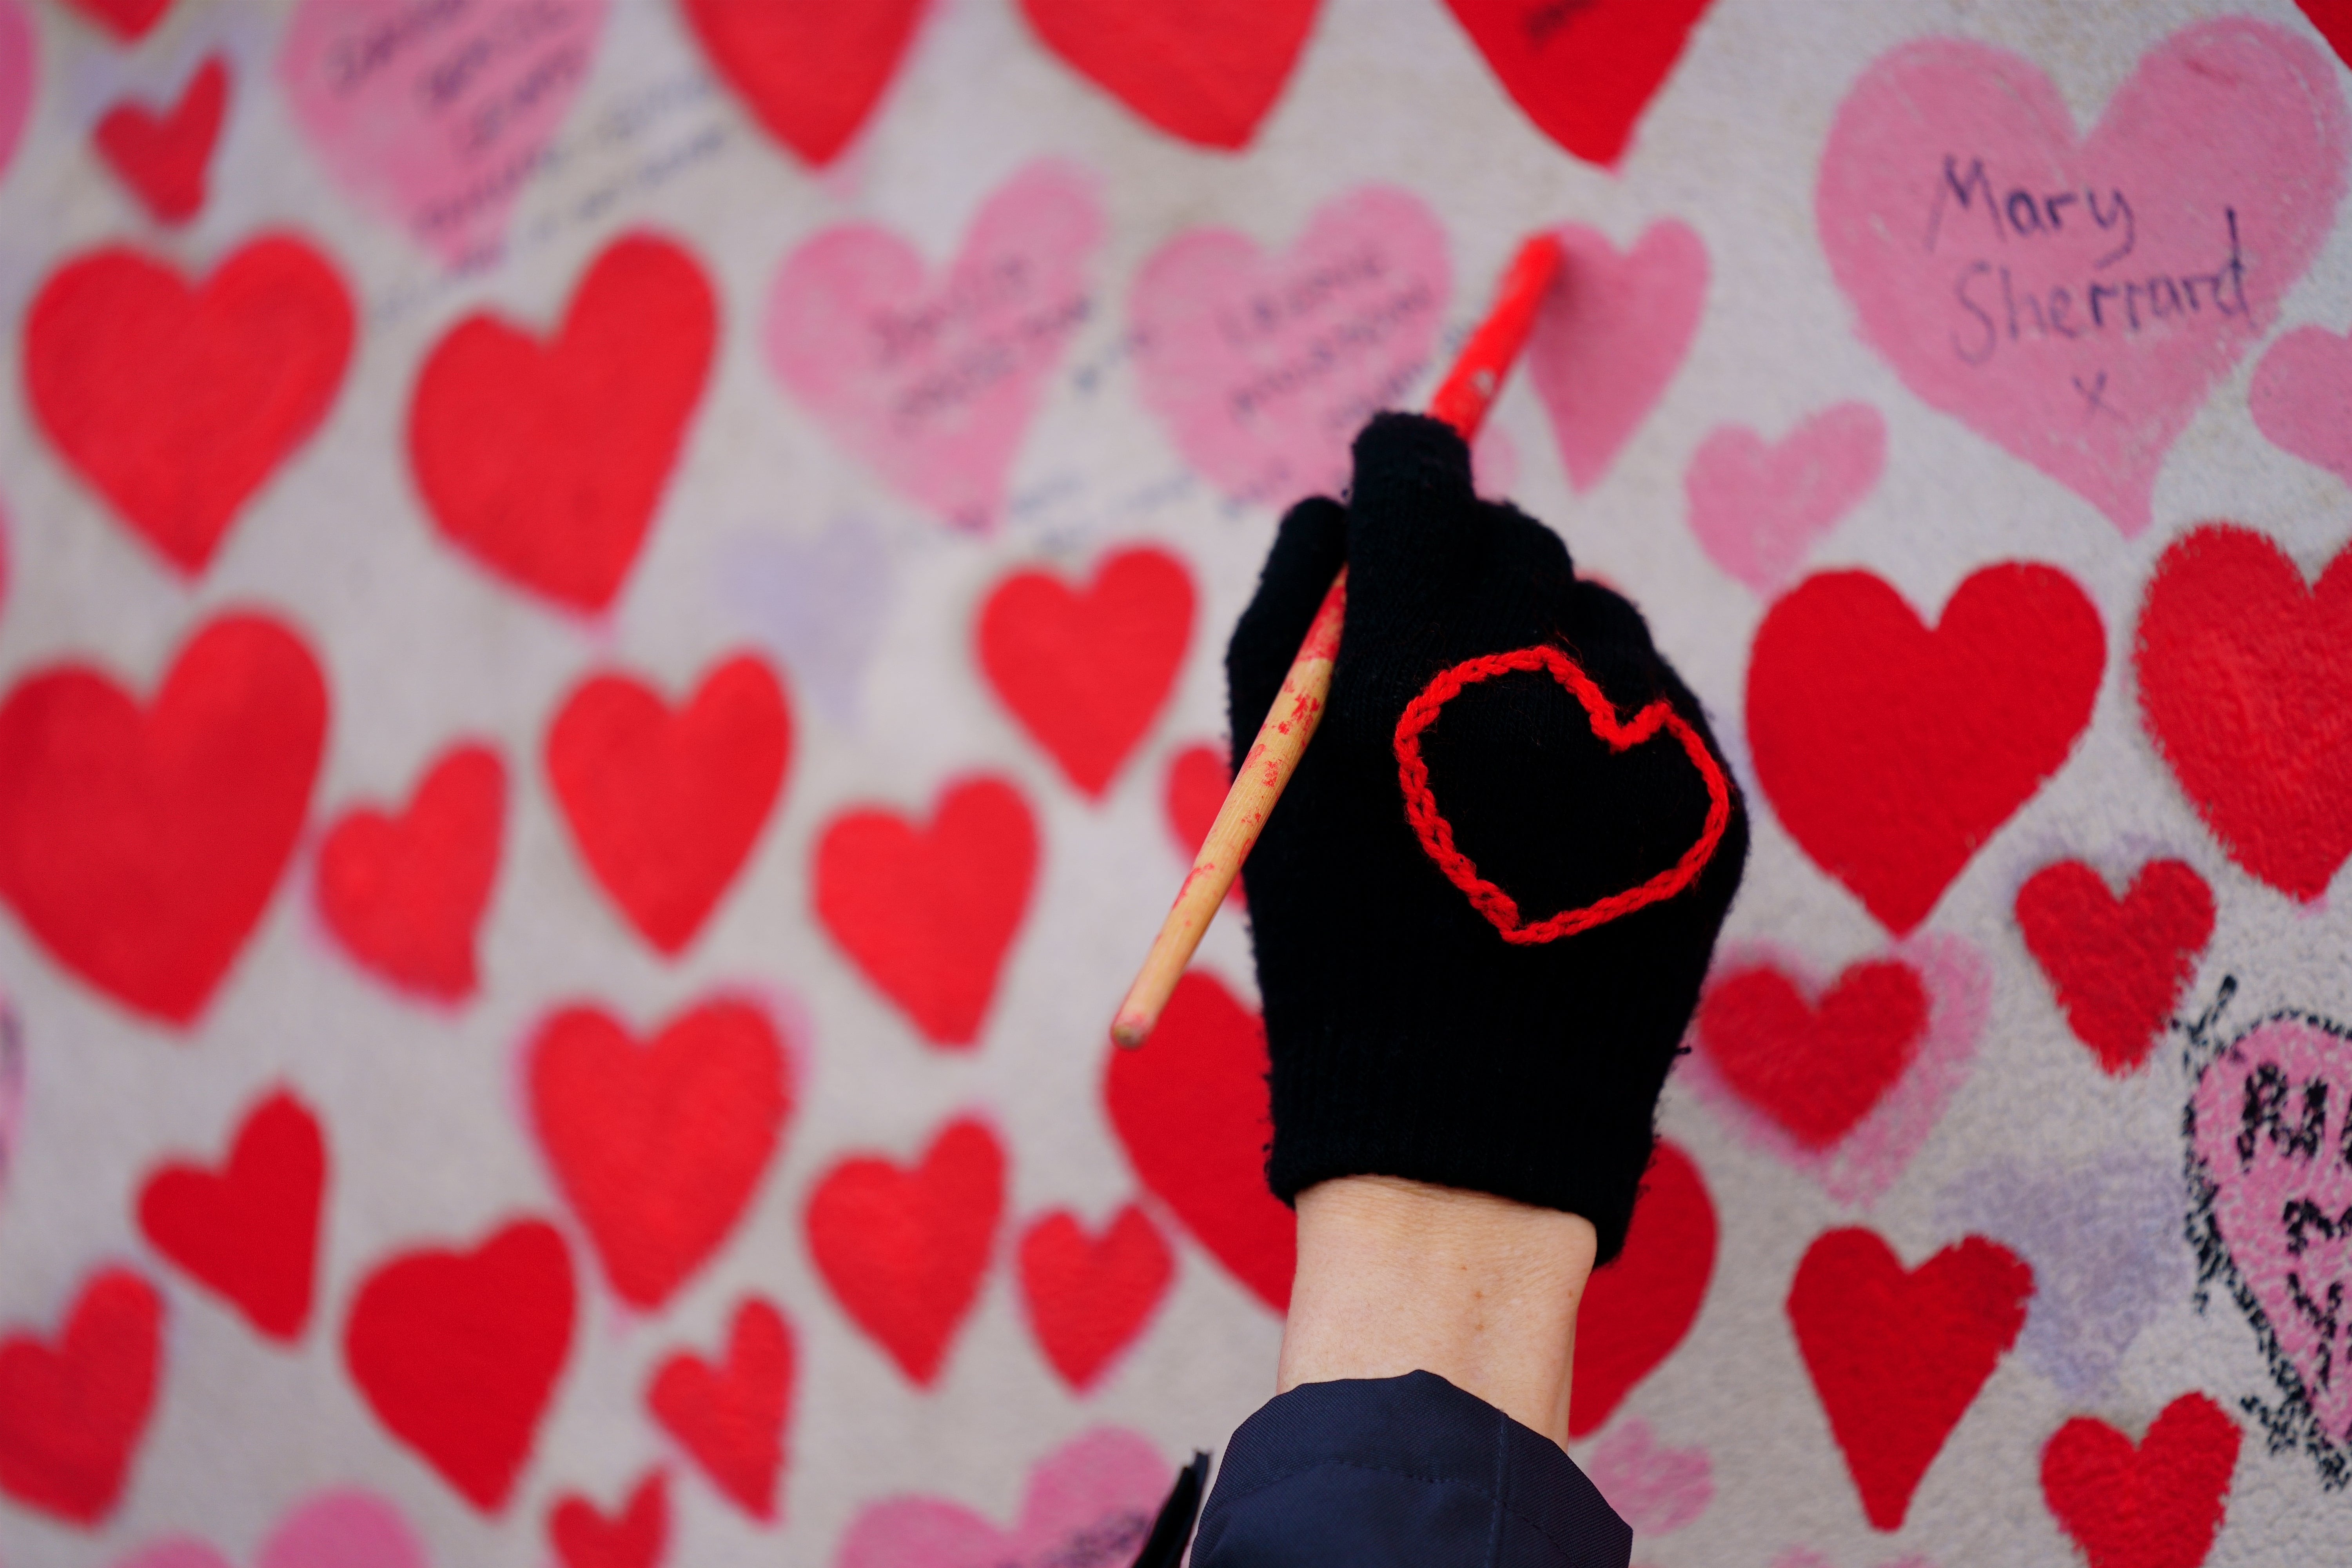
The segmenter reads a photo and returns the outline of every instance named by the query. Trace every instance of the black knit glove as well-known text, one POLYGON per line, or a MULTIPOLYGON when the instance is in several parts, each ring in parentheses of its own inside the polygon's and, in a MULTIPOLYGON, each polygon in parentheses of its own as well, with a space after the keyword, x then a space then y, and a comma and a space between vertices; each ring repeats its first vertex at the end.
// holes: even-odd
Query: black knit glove
POLYGON ((1286 1202, 1316 1182, 1348 1174, 1385 1174, 1492 1194, 1585 1215, 1598 1229, 1601 1262, 1618 1254, 1654 1142, 1654 1106, 1692 1010, 1748 847, 1746 813, 1694 697, 1656 652, 1639 613, 1617 593, 1576 577, 1560 539, 1515 509, 1475 498, 1466 446, 1448 426, 1420 416, 1381 415, 1357 438, 1349 503, 1313 498, 1287 514, 1227 655, 1232 730, 1241 748, 1254 737, 1334 573, 1349 566, 1345 627, 1322 724, 1245 866, 1246 893, 1272 1058, 1271 1189, 1286 1202), (1425 791, 1400 759, 1399 723, 1414 700, 1425 791), (1647 736, 1616 751, 1596 731, 1631 724, 1660 697, 1647 736), (1571 689, 1580 669, 1608 702, 1597 721, 1571 689), (1542 647, 1482 668, 1468 661, 1542 647))

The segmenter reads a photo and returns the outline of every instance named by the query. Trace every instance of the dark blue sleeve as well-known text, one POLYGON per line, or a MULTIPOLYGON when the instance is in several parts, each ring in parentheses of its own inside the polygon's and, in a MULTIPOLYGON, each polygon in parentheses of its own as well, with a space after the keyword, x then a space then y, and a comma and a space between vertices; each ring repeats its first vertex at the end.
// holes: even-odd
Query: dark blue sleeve
POLYGON ((1559 1446, 1432 1373, 1417 1372, 1398 1378, 1307 1384, 1270 1401, 1235 1432, 1204 1510, 1192 1559, 1192 1568, 1627 1568, 1633 1531, 1559 1446))

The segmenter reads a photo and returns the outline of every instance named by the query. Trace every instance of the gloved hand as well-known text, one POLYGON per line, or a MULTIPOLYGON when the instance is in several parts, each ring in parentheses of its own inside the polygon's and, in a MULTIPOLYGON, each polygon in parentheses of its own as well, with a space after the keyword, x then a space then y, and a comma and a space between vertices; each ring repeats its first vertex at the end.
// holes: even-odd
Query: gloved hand
POLYGON ((1466 446, 1447 425, 1420 416, 1381 415, 1357 438, 1350 500, 1307 500, 1288 513, 1227 651, 1230 710, 1237 752, 1254 737, 1334 573, 1349 566, 1345 627, 1322 724, 1245 866, 1246 893, 1270 1050, 1274 1133, 1267 1179, 1281 1199, 1333 1176, 1380 1173, 1484 1192, 1585 1215, 1598 1229, 1600 1262, 1618 1254, 1653 1145, 1654 1106, 1692 1010, 1747 853, 1747 815, 1695 699, 1654 649, 1640 614, 1615 592, 1576 577, 1560 539, 1515 509, 1475 497, 1466 446), (1482 657, 1544 646, 1568 655, 1557 670, 1533 653, 1502 672, 1474 668, 1420 703, 1421 830, 1412 822, 1398 750, 1399 720, 1440 674, 1482 657), (1661 697, 1682 723, 1655 712, 1650 736, 1614 751, 1568 683, 1580 668, 1613 708, 1599 724, 1628 723, 1661 697), (1447 851, 1456 878, 1494 886, 1475 903, 1423 842, 1447 851), (1539 942, 1548 917, 1582 910, 1551 925, 1584 929, 1539 942), (1713 851, 1689 874, 1711 824, 1713 851), (1594 915, 1639 900, 1639 907, 1593 924, 1594 915))

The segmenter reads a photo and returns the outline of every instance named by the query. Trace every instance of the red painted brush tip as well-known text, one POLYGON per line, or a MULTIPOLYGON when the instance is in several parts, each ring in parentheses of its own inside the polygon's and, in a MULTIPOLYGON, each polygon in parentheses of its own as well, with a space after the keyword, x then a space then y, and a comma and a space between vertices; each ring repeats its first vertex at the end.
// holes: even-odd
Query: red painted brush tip
POLYGON ((1430 401, 1429 414, 1452 425, 1466 441, 1474 439, 1531 330, 1537 314, 1559 269, 1563 255, 1556 238, 1548 233, 1530 237, 1520 247, 1499 284, 1495 307, 1466 341, 1452 368, 1430 401))

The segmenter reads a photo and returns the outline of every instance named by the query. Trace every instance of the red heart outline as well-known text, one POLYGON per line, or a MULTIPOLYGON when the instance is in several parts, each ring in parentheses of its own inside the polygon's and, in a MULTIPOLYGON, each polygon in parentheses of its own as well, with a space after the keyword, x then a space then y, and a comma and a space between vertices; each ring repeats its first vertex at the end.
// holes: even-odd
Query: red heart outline
POLYGON ((1407 814, 1427 855, 1508 942, 1530 946, 1579 933, 1682 892, 1712 857, 1728 826, 1729 788, 1720 766, 1693 727, 1662 698, 1650 702, 1630 723, 1620 721, 1614 706, 1582 668, 1558 647, 1539 645, 1465 660, 1439 673, 1405 709, 1395 730, 1394 747, 1407 814), (1454 843, 1452 826, 1437 808, 1419 739, 1451 699, 1469 685, 1507 673, 1546 669, 1582 703, 1596 735, 1619 753, 1651 739, 1663 728, 1678 740, 1708 788, 1710 811, 1699 837, 1675 865, 1637 886, 1526 924, 1515 900, 1482 875, 1454 843))

